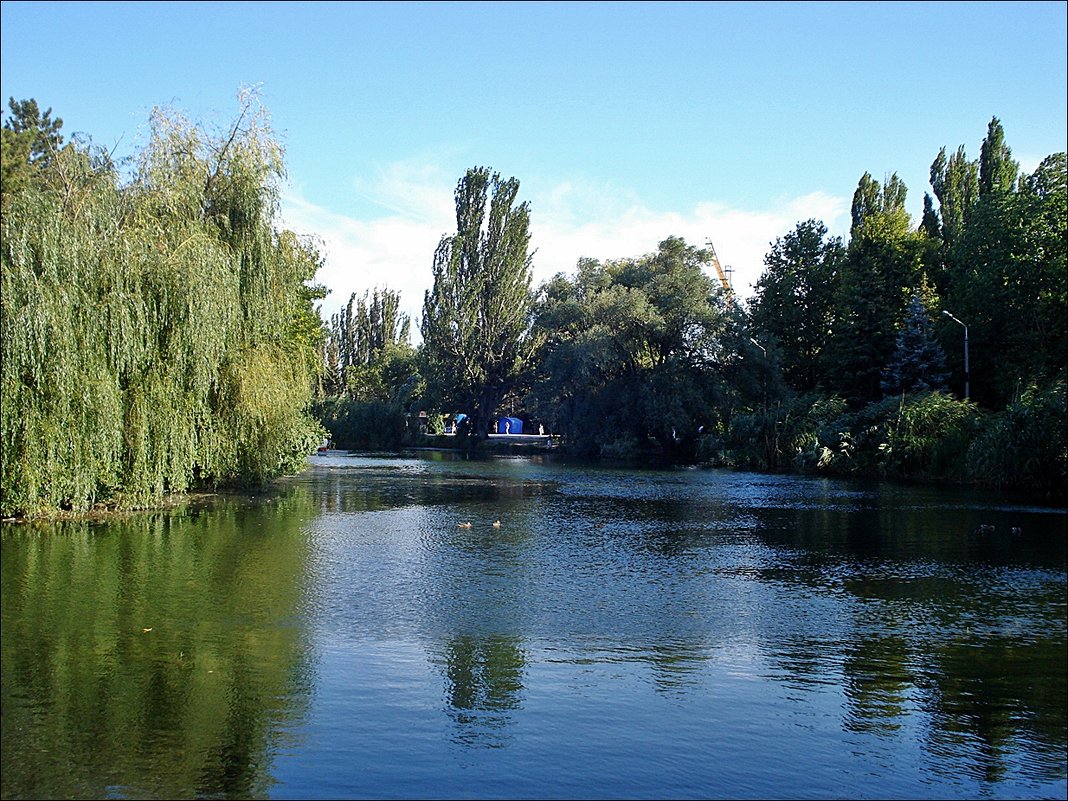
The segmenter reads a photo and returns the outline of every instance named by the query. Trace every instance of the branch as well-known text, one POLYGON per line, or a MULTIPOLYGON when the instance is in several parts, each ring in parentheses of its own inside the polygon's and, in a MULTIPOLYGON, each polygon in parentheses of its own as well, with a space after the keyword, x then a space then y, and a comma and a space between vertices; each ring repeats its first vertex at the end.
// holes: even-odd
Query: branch
POLYGON ((210 195, 210 190, 213 182, 221 170, 225 156, 241 130, 240 126, 250 109, 257 90, 258 87, 244 87, 239 92, 239 99, 242 105, 240 113, 231 130, 227 141, 217 153, 217 158, 214 170, 209 175, 206 181, 204 189, 205 201, 210 195))

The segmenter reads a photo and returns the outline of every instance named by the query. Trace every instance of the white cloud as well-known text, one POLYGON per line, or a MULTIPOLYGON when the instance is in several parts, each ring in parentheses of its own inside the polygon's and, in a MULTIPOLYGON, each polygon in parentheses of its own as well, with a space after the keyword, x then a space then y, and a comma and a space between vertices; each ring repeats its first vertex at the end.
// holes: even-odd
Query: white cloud
POLYGON ((405 165, 396 165, 391 169, 381 172, 374 183, 357 186, 357 190, 385 209, 387 213, 368 219, 355 219, 313 204, 298 194, 288 192, 282 197, 282 224, 299 233, 313 235, 322 240, 324 264, 315 279, 331 291, 320 307, 326 319, 346 304, 352 293, 359 295, 374 287, 387 288, 400 293, 403 311, 410 315, 415 329, 422 304, 424 291, 430 287, 433 254, 441 237, 455 228, 452 192, 448 183, 429 170, 417 171, 405 165))
POLYGON ((578 219, 569 201, 569 193, 558 193, 543 207, 532 203, 532 244, 537 250, 534 261, 536 283, 560 271, 571 272, 579 257, 587 256, 601 260, 637 256, 655 251, 659 242, 670 236, 679 236, 695 246, 704 247, 711 241, 723 267, 732 269, 730 280, 737 294, 747 298, 763 270, 763 260, 772 241, 790 231, 798 221, 813 218, 824 220, 833 233, 847 208, 843 199, 817 193, 783 202, 771 210, 754 211, 731 208, 719 203, 704 202, 687 212, 655 212, 637 203, 593 218, 578 219))
MULTIPOLYGON (((717 202, 704 202, 685 212, 658 212, 647 208, 629 192, 560 182, 528 199, 531 206, 531 227, 535 286, 558 272, 571 273, 581 256, 602 260, 638 256, 655 251, 659 242, 673 234, 703 248, 710 238, 724 267, 733 267, 732 283, 739 296, 748 297, 763 268, 763 259, 772 241, 792 230, 798 221, 813 218, 824 220, 832 234, 838 234, 849 213, 845 200, 818 192, 779 202, 772 208, 757 211, 731 208, 717 202)), ((381 170, 374 180, 358 183, 356 191, 386 211, 378 217, 357 220, 318 206, 291 192, 283 198, 282 223, 297 232, 316 235, 323 241, 325 262, 316 279, 332 291, 321 307, 326 318, 346 304, 351 293, 384 286, 401 293, 402 309, 411 316, 416 341, 424 291, 431 287, 433 253, 441 237, 454 231, 453 180, 434 167, 400 163, 381 170)))

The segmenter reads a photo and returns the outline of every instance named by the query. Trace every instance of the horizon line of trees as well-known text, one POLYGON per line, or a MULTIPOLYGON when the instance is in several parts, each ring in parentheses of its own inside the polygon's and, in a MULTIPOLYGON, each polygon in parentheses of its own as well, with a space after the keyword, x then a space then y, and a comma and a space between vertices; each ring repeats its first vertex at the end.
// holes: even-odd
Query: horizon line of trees
POLYGON ((468 447, 477 448, 501 410, 544 423, 565 437, 569 452, 592 457, 652 456, 753 468, 973 481, 1065 497, 1066 221, 1068 205, 1065 153, 1050 154, 1032 174, 1021 174, 996 117, 991 120, 977 160, 969 160, 962 145, 950 156, 943 146, 930 166, 931 185, 918 226, 905 210, 907 188, 895 173, 879 182, 865 172, 854 192, 849 239, 830 236, 822 220, 804 220, 771 244, 757 288, 747 307, 728 295, 706 270, 713 254, 672 236, 644 256, 606 261, 583 258, 571 274, 561 272, 535 289, 530 283, 529 206, 517 203, 518 182, 480 167, 469 169, 456 186, 457 233, 442 238, 433 260, 434 285, 424 298, 421 346, 415 350, 405 336, 394 343, 405 352, 403 392, 380 392, 373 410, 351 388, 331 396, 326 424, 345 447, 396 447, 414 440, 413 418, 426 410, 432 432, 454 411, 470 416, 468 447), (969 374, 965 376, 960 320, 969 324, 969 374))
POLYGON ((382 286, 350 299, 325 323, 314 307, 327 293, 313 282, 322 260, 317 243, 275 227, 283 159, 264 110, 247 93, 231 128, 213 135, 172 112, 155 111, 150 140, 124 180, 109 154, 81 141, 64 143, 52 111, 13 98, 3 127, 2 368, 0 510, 5 516, 111 504, 136 507, 194 487, 259 484, 298 468, 326 433, 341 447, 388 449, 415 442, 420 411, 431 434, 456 411, 469 416, 462 443, 478 450, 501 412, 545 424, 576 455, 599 458, 651 457, 749 468, 972 481, 1065 497, 1066 241, 1068 182, 1064 152, 1048 156, 1031 175, 1021 173, 995 116, 976 160, 942 147, 932 163, 922 219, 915 226, 905 209, 906 187, 894 173, 880 183, 865 172, 855 189, 849 240, 829 236, 822 220, 805 220, 772 242, 752 300, 743 305, 708 274, 712 253, 670 236, 642 256, 602 261, 590 257, 534 288, 531 273, 529 203, 519 201, 519 182, 481 166, 468 169, 455 186, 456 231, 442 237, 431 259, 433 287, 424 294, 418 349, 397 293, 382 286), (957 397, 965 379, 960 320, 970 326, 970 398, 957 397))

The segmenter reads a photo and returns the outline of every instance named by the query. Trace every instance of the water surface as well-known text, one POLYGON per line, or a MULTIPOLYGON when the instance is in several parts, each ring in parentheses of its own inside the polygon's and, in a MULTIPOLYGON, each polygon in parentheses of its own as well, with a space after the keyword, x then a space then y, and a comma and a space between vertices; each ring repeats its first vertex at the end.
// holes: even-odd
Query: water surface
POLYGON ((642 471, 571 466, 535 456, 468 461, 437 454, 387 458, 340 454, 312 457, 308 472, 283 482, 278 494, 107 522, 2 527, 2 787, 4 797, 541 798, 1064 798, 1066 791, 1066 510, 1027 506, 975 492, 701 470, 642 471))

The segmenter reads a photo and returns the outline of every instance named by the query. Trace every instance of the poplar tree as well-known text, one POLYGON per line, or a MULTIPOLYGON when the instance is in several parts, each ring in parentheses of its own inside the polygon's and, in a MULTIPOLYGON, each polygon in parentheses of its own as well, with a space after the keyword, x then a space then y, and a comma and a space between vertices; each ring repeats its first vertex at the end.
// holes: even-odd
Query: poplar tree
POLYGON ((941 148, 930 168, 930 183, 940 204, 939 215, 941 219, 941 238, 947 247, 951 247, 961 235, 967 216, 978 197, 978 162, 968 161, 963 144, 951 156, 947 158, 945 146, 941 148))
POLYGON ((1011 150, 1005 142, 1003 127, 998 118, 994 117, 989 124, 987 135, 982 144, 979 166, 979 195, 984 196, 996 192, 1001 193, 1012 192, 1015 186, 1020 166, 1012 158, 1011 150))
POLYGON ((324 388, 326 397, 346 395, 355 400, 366 400, 373 395, 389 394, 390 387, 383 385, 381 373, 385 363, 398 352, 410 353, 410 318, 400 311, 400 294, 387 288, 376 289, 368 290, 360 298, 354 293, 339 313, 332 316, 324 354, 325 381, 324 388))
MULTIPOLYGON (((1010 403, 1032 380, 1042 383, 1063 372, 1068 354, 1066 324, 1066 252, 1068 248, 1068 198, 1065 154, 1047 156, 1033 175, 1022 177, 1017 191, 992 191, 982 196, 971 214, 964 234, 951 253, 949 307, 969 325, 972 396, 980 404, 998 409, 1010 403)), ((949 352, 954 370, 962 369, 958 347, 949 352)), ((955 339, 960 330, 950 329, 955 339)))
POLYGON ((934 207, 934 202, 930 194, 924 193, 924 206, 921 221, 920 229, 926 234, 928 238, 937 242, 941 240, 941 222, 939 213, 934 207))
POLYGON ((514 178, 503 180, 485 167, 470 168, 455 187, 456 233, 442 237, 433 257, 433 287, 425 293, 421 328, 428 392, 450 410, 470 415, 474 435, 484 439, 501 400, 515 384, 528 357, 528 336, 532 304, 529 211, 528 203, 516 203, 520 183, 514 178))
POLYGON ((867 172, 860 180, 854 198, 853 227, 846 257, 843 261, 834 312, 835 326, 828 351, 830 370, 835 391, 859 405, 881 397, 881 373, 894 351, 897 327, 911 294, 923 285, 925 279, 922 259, 925 245, 924 234, 910 230, 911 221, 904 207, 906 188, 896 174, 888 177, 881 189, 867 172))

